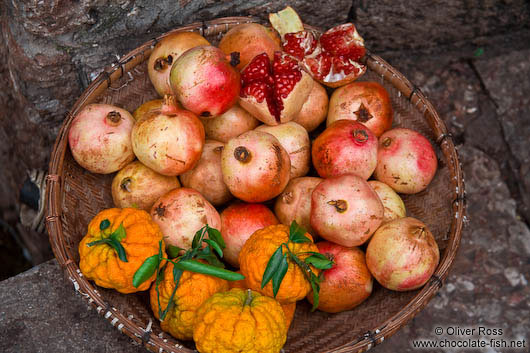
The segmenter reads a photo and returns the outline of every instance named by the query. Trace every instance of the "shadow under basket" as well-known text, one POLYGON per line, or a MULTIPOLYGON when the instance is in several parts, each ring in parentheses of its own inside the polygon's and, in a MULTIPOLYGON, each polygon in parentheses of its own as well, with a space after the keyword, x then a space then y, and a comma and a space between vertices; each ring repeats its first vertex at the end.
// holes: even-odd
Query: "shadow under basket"
MULTIPOLYGON (((299 302, 284 348, 284 352, 356 352, 365 351, 387 339, 417 314, 428 302, 442 285, 456 254, 460 241, 464 217, 464 182, 461 168, 453 141, 444 124, 431 104, 420 91, 401 74, 378 56, 368 53, 366 57, 367 73, 359 80, 379 82, 389 91, 394 111, 394 127, 414 128, 428 138, 436 150, 439 166, 436 176, 425 191, 412 195, 402 195, 409 215, 425 222, 435 237, 441 252, 441 260, 432 278, 419 290, 404 292, 389 291, 374 282, 373 294, 364 302, 352 310, 336 314, 330 314, 318 311, 311 313, 307 301, 299 302)), ((215 45, 229 29, 239 24, 260 21, 249 17, 230 17, 202 23, 196 23, 176 29, 148 42, 124 56, 110 67, 103 71, 82 94, 65 119, 54 146, 47 179, 46 206, 46 222, 53 251, 66 276, 85 300, 116 328, 153 352, 195 352, 193 342, 180 342, 161 330, 149 307, 147 293, 123 295, 115 291, 97 287, 83 277, 79 269, 78 244, 86 232, 89 221, 100 211, 113 206, 110 188, 113 175, 98 175, 86 171, 75 162, 68 147, 67 136, 73 117, 86 105, 92 103, 104 103, 116 105, 131 112, 144 102, 158 97, 147 75, 147 60, 155 44, 167 34, 180 31, 194 31, 200 33, 215 45)))

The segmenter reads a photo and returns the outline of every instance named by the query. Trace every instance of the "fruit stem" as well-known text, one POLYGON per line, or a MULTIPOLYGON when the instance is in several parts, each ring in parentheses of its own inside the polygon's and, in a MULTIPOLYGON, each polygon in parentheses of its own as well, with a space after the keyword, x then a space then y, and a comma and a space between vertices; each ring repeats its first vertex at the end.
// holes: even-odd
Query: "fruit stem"
POLYGON ((251 155, 247 148, 243 146, 238 146, 234 151, 234 156, 239 162, 246 163, 250 162, 251 158, 251 155))
POLYGON ((252 293, 251 289, 247 289, 247 296, 245 301, 244 306, 250 305, 253 299, 252 297, 252 293))
POLYGON ((359 143, 365 143, 367 140, 368 142, 369 137, 367 133, 364 129, 357 129, 353 131, 353 136, 356 142, 359 143))
POLYGON ((333 206, 336 208, 337 212, 342 213, 346 211, 348 207, 347 206, 347 202, 344 200, 332 200, 327 202, 328 204, 333 206))
POLYGON ((106 117, 107 123, 112 126, 116 126, 119 125, 121 118, 122 120, 121 114, 117 111, 112 111, 108 113, 106 117))

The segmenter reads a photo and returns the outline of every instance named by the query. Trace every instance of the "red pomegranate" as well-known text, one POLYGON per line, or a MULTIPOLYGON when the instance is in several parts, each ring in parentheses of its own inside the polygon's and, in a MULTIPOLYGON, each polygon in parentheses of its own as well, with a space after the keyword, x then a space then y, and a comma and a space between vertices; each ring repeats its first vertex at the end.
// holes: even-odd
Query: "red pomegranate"
POLYGON ((221 156, 224 144, 220 142, 212 140, 206 140, 203 149, 201 157, 194 168, 180 175, 180 180, 183 186, 197 190, 212 204, 216 206, 224 204, 233 198, 223 180, 221 165, 221 156))
POLYGON ((276 125, 293 120, 299 113, 312 89, 313 81, 309 75, 301 69, 296 59, 282 52, 275 52, 272 64, 266 53, 258 55, 241 71, 242 86, 240 96, 240 105, 261 121, 268 125, 276 125))
POLYGON ((357 175, 366 180, 371 176, 377 165, 377 138, 367 127, 360 123, 350 120, 339 120, 332 124, 321 134, 314 140, 312 148, 312 158, 313 164, 319 175, 324 178, 352 173, 357 175))
POLYGON ((414 290, 424 285, 434 273, 439 261, 439 248, 432 234, 424 223, 414 218, 408 217, 394 220, 381 226, 373 236, 368 245, 366 255, 367 266, 372 274, 380 284, 389 289, 399 291, 414 290))
POLYGON ((199 34, 194 32, 176 32, 168 35, 161 39, 155 46, 150 56, 147 64, 149 77, 155 89, 161 97, 171 93, 171 89, 169 83, 169 79, 171 68, 175 61, 187 50, 200 45, 209 45, 210 43, 203 37, 199 34))
POLYGON ((179 108, 168 95, 162 108, 145 115, 135 124, 131 134, 134 152, 139 160, 148 167, 161 174, 171 176, 179 175, 191 169, 200 158, 205 139, 204 128, 194 113, 179 108))
POLYGON ((219 43, 219 47, 227 56, 233 52, 240 52, 240 63, 236 66, 240 70, 248 64, 255 56, 265 52, 272 61, 275 51, 281 51, 280 40, 275 31, 257 23, 248 23, 238 25, 229 30, 223 37, 219 43))
POLYGON ((232 194, 243 201, 254 203, 267 201, 275 197, 282 192, 289 180, 291 166, 289 156, 278 140, 273 135, 263 132, 253 130, 245 133, 236 138, 231 139, 225 146, 222 153, 222 165, 223 179, 232 194))
POLYGON ((434 177, 437 169, 437 159, 436 154, 429 140, 417 131, 403 128, 397 128, 386 132, 379 138, 378 160, 374 175, 376 179, 387 184, 399 193, 410 194, 417 193, 427 188, 434 177))
POLYGON ((118 171, 134 159, 134 155, 131 140, 131 133, 134 123, 134 119, 130 113, 123 109, 107 104, 89 104, 77 113, 71 124, 68 134, 68 140, 71 152, 75 160, 84 168, 93 173, 108 174, 118 171))
POLYGON ((279 223, 274 214, 264 204, 253 204, 236 202, 224 209, 221 214, 221 233, 227 247, 223 250, 224 259, 233 266, 239 268, 238 256, 241 249, 248 238, 256 231, 265 227, 279 223))
POLYGON ((211 227, 221 230, 221 225, 220 216, 216 210, 198 191, 187 188, 177 188, 164 195, 156 201, 152 208, 150 213, 154 222, 158 224, 163 234, 165 243, 185 249, 191 248, 193 237, 197 231, 207 224, 211 227))
POLYGON ((334 91, 330 99, 329 110, 327 118, 327 126, 331 125, 335 121, 343 119, 354 120, 362 123, 366 126, 378 137, 382 135, 385 131, 391 128, 393 119, 393 113, 389 95, 385 88, 377 82, 353 82, 334 91))
MULTIPOLYGON (((359 248, 355 247, 348 248, 331 242, 320 242, 316 244, 320 253, 324 255, 334 262, 333 267, 323 271, 323 280, 320 284, 319 303, 317 309, 331 313, 336 313, 352 309, 357 306, 371 295, 373 287, 373 279, 366 264, 365 254, 359 248)), ((307 298, 312 305, 313 303, 313 293, 309 293, 307 298)))
POLYGON ((347 247, 358 246, 366 242, 381 224, 383 219, 384 209, 382 204, 377 195, 365 180, 353 174, 349 174, 327 179, 320 183, 313 191, 312 195, 310 219, 312 228, 322 237, 330 241, 347 247))
POLYGON ((306 101, 303 105, 301 110, 293 121, 301 125, 309 132, 314 130, 325 120, 328 113, 328 105, 329 99, 326 90, 322 85, 315 81, 312 89, 306 101))
POLYGON ((171 69, 170 78, 170 84, 172 91, 184 107, 197 115, 205 118, 218 116, 229 110, 237 101, 239 96, 241 85, 239 73, 234 67, 238 61, 234 55, 230 60, 219 48, 211 46, 198 46, 187 51, 178 58, 171 69))
POLYGON ((226 112, 219 116, 207 119, 201 119, 205 129, 206 137, 215 140, 225 143, 229 141, 230 139, 238 136, 247 131, 252 130, 258 126, 261 123, 249 113, 238 105, 236 104, 226 112))

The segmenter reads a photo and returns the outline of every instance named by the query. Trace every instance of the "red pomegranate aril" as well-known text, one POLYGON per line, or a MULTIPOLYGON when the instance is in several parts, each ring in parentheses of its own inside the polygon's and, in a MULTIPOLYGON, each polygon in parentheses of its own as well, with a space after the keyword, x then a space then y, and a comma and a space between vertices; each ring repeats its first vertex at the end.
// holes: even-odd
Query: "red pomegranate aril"
POLYGON ((365 55, 365 48, 361 37, 357 33, 355 27, 352 23, 347 23, 335 27, 325 32, 320 38, 320 43, 325 51, 327 51, 334 56, 346 56, 350 59, 357 61, 365 55))
POLYGON ((317 47, 318 42, 312 33, 305 31, 300 32, 292 33, 287 33, 284 37, 284 43, 283 47, 286 52, 291 55, 300 60, 309 55, 313 53, 317 47))

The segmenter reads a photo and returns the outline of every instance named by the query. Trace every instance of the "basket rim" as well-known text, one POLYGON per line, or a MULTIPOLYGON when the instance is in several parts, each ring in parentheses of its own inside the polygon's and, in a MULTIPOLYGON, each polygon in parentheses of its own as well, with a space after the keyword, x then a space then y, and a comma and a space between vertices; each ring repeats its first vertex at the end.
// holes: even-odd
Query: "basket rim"
MULTIPOLYGON (((90 102, 91 97, 96 97, 138 64, 148 59, 148 55, 159 40, 175 32, 188 31, 198 31, 202 36, 223 26, 227 31, 230 26, 246 23, 264 23, 261 19, 254 17, 223 17, 210 21, 196 22, 173 29, 144 43, 104 69, 99 75, 82 93, 66 116, 55 141, 50 160, 45 198, 45 221, 52 250, 65 275, 73 284, 75 290, 81 293, 83 298, 120 331, 153 352, 194 352, 181 345, 173 345, 151 332, 151 321, 144 328, 106 303, 93 284, 89 283, 82 275, 77 263, 73 261, 62 241, 64 237, 61 224, 63 187, 62 182, 64 157, 67 149, 67 134, 74 116, 82 107, 90 102)), ((443 121, 425 95, 398 71, 378 56, 367 51, 365 64, 371 69, 380 74, 405 96, 421 112, 436 136, 436 141, 446 159, 453 185, 452 218, 448 242, 438 266, 428 283, 399 311, 378 327, 354 338, 349 342, 326 352, 344 353, 365 351, 382 342, 413 318, 429 301, 443 285, 456 256, 461 239, 465 216, 465 192, 463 172, 452 137, 443 121)), ((305 25, 306 28, 320 30, 316 27, 305 25)))

